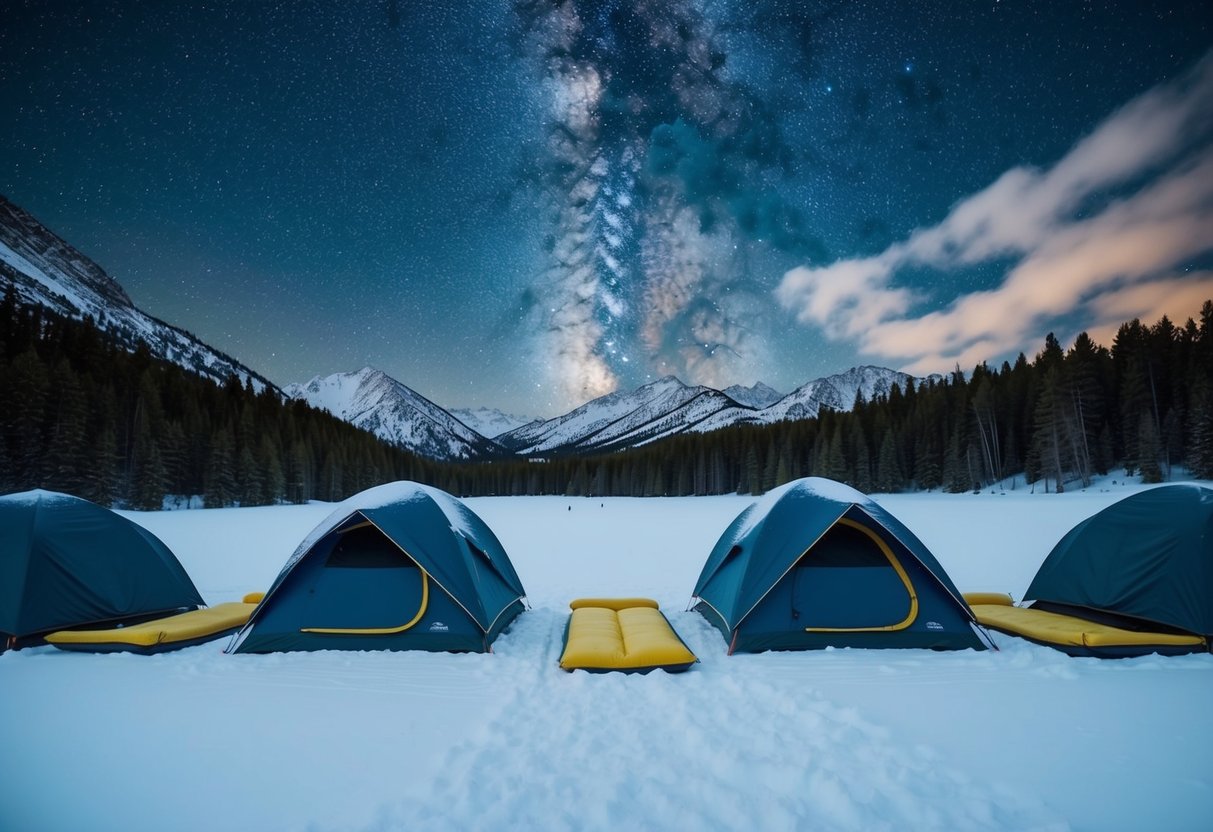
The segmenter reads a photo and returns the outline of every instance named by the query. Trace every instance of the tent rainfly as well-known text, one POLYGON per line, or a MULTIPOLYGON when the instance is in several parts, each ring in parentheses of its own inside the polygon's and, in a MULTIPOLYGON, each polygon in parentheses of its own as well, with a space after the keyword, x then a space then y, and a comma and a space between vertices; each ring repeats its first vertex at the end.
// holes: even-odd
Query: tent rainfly
POLYGON ((1159 630, 1159 626, 1213 640, 1213 489, 1193 484, 1174 484, 1147 490, 1125 498, 1076 525, 1053 547, 1024 595, 1033 608, 1074 615, 1132 629, 1159 630))
POLYGON ((438 489, 410 482, 398 482, 370 489, 346 500, 300 544, 227 652, 242 653, 324 650, 411 650, 488 652, 494 640, 523 609, 524 589, 503 547, 487 525, 460 500, 438 489))
POLYGON ((773 490, 739 514, 715 545, 694 588, 695 608, 722 632, 730 653, 839 647, 963 649, 985 649, 989 642, 963 598, 926 546, 893 516, 859 491, 828 479, 804 478, 773 490))
POLYGON ((202 607, 204 601, 174 554, 154 534, 116 513, 81 498, 54 492, 37 490, 0 496, 0 649, 41 643, 47 632, 104 624, 108 626, 125 625, 202 607))

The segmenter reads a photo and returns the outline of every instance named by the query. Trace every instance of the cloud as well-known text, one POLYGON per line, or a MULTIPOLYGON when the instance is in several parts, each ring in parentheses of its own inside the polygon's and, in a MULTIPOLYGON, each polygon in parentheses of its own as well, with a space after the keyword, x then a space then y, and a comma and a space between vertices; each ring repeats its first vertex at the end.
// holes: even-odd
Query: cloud
POLYGON ((1165 315, 1178 325, 1183 325, 1189 317, 1194 318, 1204 301, 1213 298, 1213 271, 1199 271, 1129 287, 1100 296, 1090 305, 1095 321, 1086 328, 1089 335, 1098 343, 1110 346, 1120 325, 1125 321, 1136 318, 1146 322, 1156 321, 1165 315))
POLYGON ((1108 310, 1161 308, 1177 284, 1202 285, 1200 276, 1176 277, 1176 272, 1213 246, 1213 52, 1182 77, 1149 90, 1114 113, 1047 171, 1020 166, 1006 172, 987 188, 959 202, 939 225, 919 229, 875 256, 844 260, 819 268, 802 267, 787 272, 776 291, 777 299, 803 322, 821 326, 831 339, 854 339, 862 352, 900 361, 912 372, 940 371, 960 362, 965 367, 996 355, 1027 348, 1064 317, 1078 312, 1093 325, 1105 322, 1108 310), (896 281, 899 271, 912 268, 952 272, 1003 259, 1017 261, 995 289, 965 293, 933 312, 915 313, 930 297, 896 281))

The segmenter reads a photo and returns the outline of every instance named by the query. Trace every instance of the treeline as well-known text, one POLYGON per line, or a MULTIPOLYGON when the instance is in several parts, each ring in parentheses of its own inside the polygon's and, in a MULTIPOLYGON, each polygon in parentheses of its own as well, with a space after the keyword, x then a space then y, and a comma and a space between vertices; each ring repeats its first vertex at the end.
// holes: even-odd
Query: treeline
POLYGON ((21 306, 10 288, 0 305, 0 493, 38 487, 75 494, 105 505, 117 504, 159 510, 166 495, 202 495, 205 506, 253 505, 341 499, 363 488, 394 479, 432 479, 434 464, 383 442, 376 437, 300 401, 284 402, 272 389, 258 393, 232 376, 223 386, 152 356, 145 347, 129 352, 87 320, 68 319, 37 306, 21 306))
POLYGON ((851 412, 824 412, 816 419, 765 426, 737 426, 702 435, 681 436, 646 447, 602 457, 452 466, 440 473, 445 488, 463 494, 670 495, 760 493, 795 478, 813 475, 840 480, 866 492, 938 489, 959 493, 1014 478, 1049 491, 1088 485, 1092 478, 1120 468, 1149 482, 1168 480, 1175 465, 1183 465, 1197 478, 1213 478, 1213 302, 1205 301, 1198 322, 1190 319, 1180 328, 1165 317, 1150 327, 1135 320, 1121 326, 1110 349, 1097 345, 1084 333, 1066 350, 1052 334, 1031 362, 1023 355, 994 369, 982 363, 966 377, 959 369, 941 381, 893 389, 875 401, 857 400, 851 412))
POLYGON ((167 495, 202 495, 205 506, 252 505, 339 499, 381 482, 412 478, 463 496, 496 495, 644 496, 760 493, 795 478, 813 475, 840 480, 866 492, 941 489, 957 493, 1011 479, 1057 492, 1120 468, 1151 483, 1167 479, 1178 464, 1198 478, 1213 478, 1213 301, 1204 303, 1199 318, 1178 327, 1166 318, 1148 326, 1134 320, 1121 326, 1110 349, 1081 334, 1067 350, 1051 334, 1035 358, 955 372, 943 380, 897 388, 873 401, 857 400, 851 412, 824 412, 816 419, 765 425, 740 425, 706 434, 682 435, 640 448, 603 456, 445 464, 416 457, 301 401, 284 402, 271 389, 258 393, 233 378, 221 386, 149 354, 145 347, 129 353, 89 321, 67 319, 38 307, 21 307, 10 289, 0 307, 0 493, 38 487, 77 494, 101 503, 158 509, 167 495))

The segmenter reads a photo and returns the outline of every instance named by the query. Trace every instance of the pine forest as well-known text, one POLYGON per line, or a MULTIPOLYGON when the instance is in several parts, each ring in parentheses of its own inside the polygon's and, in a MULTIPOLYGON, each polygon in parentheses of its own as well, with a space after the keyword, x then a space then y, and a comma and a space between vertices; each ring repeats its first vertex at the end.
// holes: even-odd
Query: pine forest
POLYGON ((740 425, 705 434, 686 434, 631 450, 590 457, 566 456, 541 460, 499 459, 454 463, 423 459, 299 401, 284 401, 275 390, 257 391, 233 377, 221 386, 153 356, 144 347, 129 353, 89 320, 66 319, 37 306, 20 306, 10 290, 0 308, 0 493, 39 487, 76 494, 102 504, 154 510, 188 495, 201 495, 205 507, 338 500, 379 482, 412 478, 463 496, 508 495, 631 496, 757 494, 800 476, 829 476, 869 493, 921 490, 969 491, 997 484, 1059 492, 1088 485, 1093 477, 1121 470, 1146 482, 1163 482, 1181 465, 1195 478, 1213 478, 1213 302, 1205 301, 1198 320, 1123 323, 1108 348, 1081 333, 1068 348, 1050 334, 1036 356, 964 372, 958 367, 942 381, 892 388, 888 396, 855 402, 852 410, 770 425, 740 425))

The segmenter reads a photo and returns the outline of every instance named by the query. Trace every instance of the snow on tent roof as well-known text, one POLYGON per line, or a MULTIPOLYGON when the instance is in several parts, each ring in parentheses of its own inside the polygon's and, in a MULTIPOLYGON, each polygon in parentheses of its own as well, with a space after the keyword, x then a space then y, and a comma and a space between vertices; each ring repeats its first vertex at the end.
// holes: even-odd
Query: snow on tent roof
POLYGON ((866 506, 874 505, 873 501, 861 492, 843 483, 820 477, 810 477, 792 481, 769 491, 760 498, 752 503, 746 511, 747 519, 734 531, 734 538, 739 539, 747 535, 769 515, 771 509, 791 491, 800 491, 840 503, 851 503, 866 506))
POLYGON ((41 489, 35 489, 27 491, 0 496, 0 502, 16 505, 31 505, 40 502, 67 501, 77 499, 65 494, 41 489))
POLYGON ((280 573, 287 573, 314 544, 357 511, 373 509, 400 503, 431 499, 443 513, 452 529, 468 537, 476 537, 472 511, 459 501, 444 491, 411 481, 398 481, 369 488, 339 502, 329 515, 308 534, 290 556, 280 573))
POLYGON ((411 481, 399 481, 373 487, 358 493, 337 504, 333 511, 305 537, 286 562, 267 593, 267 598, 274 593, 285 578, 301 559, 324 537, 356 513, 366 513, 389 507, 412 503, 427 501, 439 509, 452 531, 482 551, 507 584, 521 596, 525 594, 517 574, 491 529, 468 507, 455 497, 439 489, 411 481))

